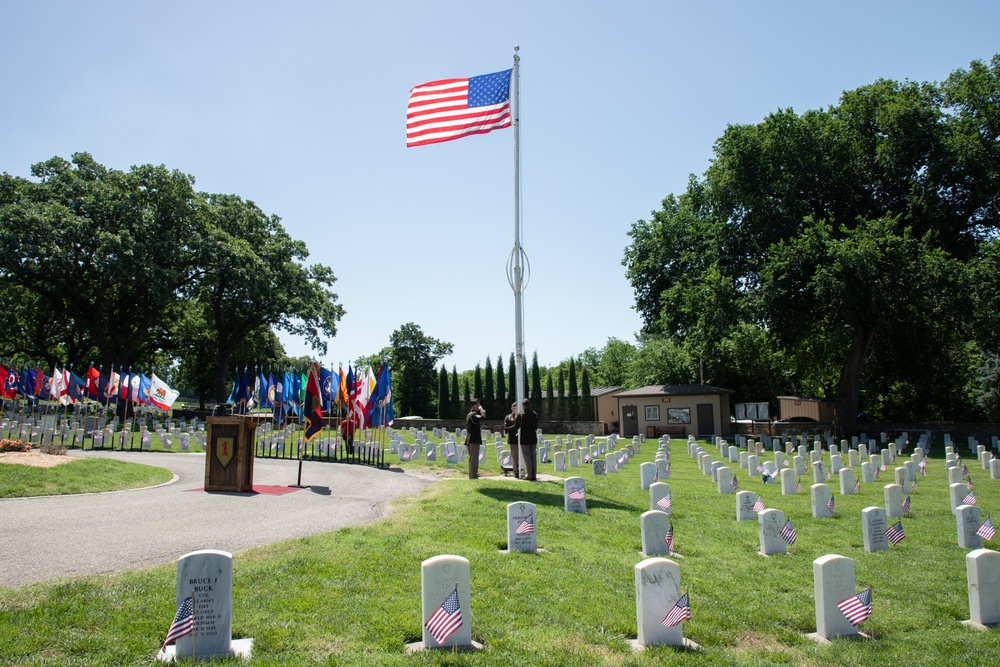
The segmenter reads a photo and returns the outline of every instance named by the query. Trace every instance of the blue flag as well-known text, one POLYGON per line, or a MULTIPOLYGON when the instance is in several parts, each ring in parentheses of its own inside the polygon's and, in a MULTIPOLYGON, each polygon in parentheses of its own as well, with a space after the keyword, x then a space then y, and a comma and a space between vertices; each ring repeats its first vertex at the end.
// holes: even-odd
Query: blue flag
POLYGON ((324 413, 329 415, 331 412, 334 388, 334 376, 333 371, 321 367, 320 372, 320 385, 322 396, 324 413))

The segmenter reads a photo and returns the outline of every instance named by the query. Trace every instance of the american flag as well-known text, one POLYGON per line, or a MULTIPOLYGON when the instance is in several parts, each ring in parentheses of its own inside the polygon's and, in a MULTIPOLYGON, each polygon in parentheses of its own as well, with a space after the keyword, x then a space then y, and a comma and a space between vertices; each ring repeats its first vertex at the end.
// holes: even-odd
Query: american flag
POLYGON ((522 535, 535 532, 535 525, 526 519, 522 520, 515 530, 515 534, 522 535))
POLYGON ((911 499, 909 495, 908 495, 902 504, 902 509, 905 515, 909 515, 911 512, 911 499))
POLYGON ((501 460, 501 465, 505 467, 511 465, 511 460, 510 456, 506 456, 501 460))
POLYGON ((869 618, 872 612, 872 593, 870 587, 840 602, 836 605, 841 610, 845 617, 852 625, 857 626, 869 618))
POLYGON ((922 476, 926 476, 926 462, 925 460, 921 460, 918 465, 920 469, 921 473, 922 476))
POLYGON ((672 525, 672 521, 668 526, 668 530, 665 536, 665 541, 669 555, 673 554, 674 537, 674 533, 672 525))
POLYGON ((656 472, 654 472, 653 484, 654 483, 658 483, 658 471, 656 472))
POLYGON ((977 505, 977 500, 974 491, 970 491, 963 499, 963 504, 968 505, 977 505))
POLYGON ((782 538, 788 545, 793 545, 797 538, 796 532, 794 529, 790 520, 786 520, 786 523, 782 527, 780 531, 780 535, 782 538))
POLYGON ((584 488, 580 488, 572 491, 568 494, 568 498, 572 500, 585 500, 585 492, 584 488))
POLYGON ((911 484, 911 488, 912 492, 916 492, 917 490, 917 483, 915 479, 911 484))
POLYGON ((764 469, 762 465, 758 463, 755 469, 757 473, 762 473, 764 469))
POLYGON ((753 511, 760 512, 764 510, 765 506, 761 496, 758 495, 755 502, 753 507, 753 511))
POLYGON ((989 516, 977 530, 976 534, 987 540, 993 540, 996 534, 996 530, 993 525, 989 516))
POLYGON ((860 492, 861 484, 861 482, 859 478, 856 482, 854 489, 854 493, 856 494, 860 492))
POLYGON ((734 476, 731 480, 730 485, 733 490, 737 490, 739 487, 738 482, 736 477, 734 476))
POLYGON ((591 456, 588 452, 586 455, 585 453, 583 459, 584 463, 590 463, 591 461, 591 456))
POLYGON ((410 460, 411 456, 409 448, 407 447, 402 450, 401 455, 401 460, 410 460))
POLYGON ((974 487, 974 483, 969 475, 966 482, 967 489, 971 491, 974 487))
POLYGON ((672 506, 671 494, 670 496, 669 492, 666 496, 657 500, 655 504, 664 510, 669 510, 672 506))
POLYGON ((541 463, 549 463, 548 450, 545 450, 542 455, 541 463))
POLYGON ((905 536, 901 521, 896 521, 898 522, 885 530, 885 535, 891 544, 894 545, 898 544, 905 536))
POLYGON ((407 110, 407 147, 417 146, 452 140, 474 134, 480 134, 511 126, 510 99, 511 69, 499 72, 467 78, 459 78, 434 81, 419 85, 411 89, 407 110))
POLYGON ((442 645, 463 623, 457 587, 447 597, 441 605, 432 614, 424 624, 438 645, 442 645))
POLYGON ((876 468, 874 474, 875 479, 880 479, 880 468, 876 468))
POLYGON ((802 492, 802 488, 801 481, 797 479, 796 486, 796 493, 802 492))
POLYGON ((661 623, 665 627, 672 627, 680 623, 684 620, 690 620, 690 606, 688 593, 684 593, 670 610, 661 623))
POLYGON ((962 471, 961 474, 963 477, 969 476, 970 472, 967 466, 963 465, 962 471))
POLYGON ((190 596, 185 598, 177 610, 162 646, 165 647, 170 644, 175 642, 179 638, 190 634, 193 630, 194 625, 193 606, 192 598, 190 596))
POLYGON ((884 471, 886 470, 886 466, 885 463, 882 463, 879 468, 879 471, 884 471))
POLYGON ((835 511, 835 501, 833 496, 831 494, 831 496, 828 501, 827 506, 830 513, 834 513, 835 511))

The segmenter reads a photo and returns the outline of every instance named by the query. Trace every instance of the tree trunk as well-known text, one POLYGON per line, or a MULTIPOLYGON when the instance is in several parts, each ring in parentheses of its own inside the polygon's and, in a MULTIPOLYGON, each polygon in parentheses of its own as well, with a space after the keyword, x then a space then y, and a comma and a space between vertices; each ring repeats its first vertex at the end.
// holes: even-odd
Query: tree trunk
POLYGON ((833 435, 841 439, 852 436, 858 433, 857 420, 860 393, 861 371, 877 327, 859 327, 851 345, 841 371, 834 407, 833 435))

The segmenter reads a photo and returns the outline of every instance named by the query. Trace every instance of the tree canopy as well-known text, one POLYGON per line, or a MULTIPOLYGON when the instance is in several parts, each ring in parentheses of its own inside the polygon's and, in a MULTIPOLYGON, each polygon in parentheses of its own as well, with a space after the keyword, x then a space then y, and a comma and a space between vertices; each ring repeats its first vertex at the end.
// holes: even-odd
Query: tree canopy
POLYGON ((730 125, 715 144, 713 162, 702 178, 692 176, 684 194, 667 196, 660 211, 632 226, 624 260, 646 336, 677 346, 693 369, 704 363, 706 381, 727 386, 749 401, 773 397, 777 391, 834 397, 838 433, 854 433, 857 411, 877 412, 879 418, 959 418, 971 404, 972 370, 982 363, 981 350, 996 343, 982 323, 997 316, 996 291, 974 289, 976 275, 985 275, 995 260, 1000 207, 1000 111, 1000 56, 987 65, 978 61, 939 84, 881 81, 844 93, 836 107, 799 114, 790 109, 776 111, 756 125, 730 125), (756 363, 743 350, 759 355, 756 363))

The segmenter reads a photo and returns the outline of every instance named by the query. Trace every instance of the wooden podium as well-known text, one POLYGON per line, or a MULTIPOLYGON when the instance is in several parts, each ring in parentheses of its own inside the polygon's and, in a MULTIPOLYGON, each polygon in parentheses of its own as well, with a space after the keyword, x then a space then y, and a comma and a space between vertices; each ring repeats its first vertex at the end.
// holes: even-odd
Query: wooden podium
POLYGON ((255 425, 253 420, 244 416, 233 416, 229 417, 212 417, 208 419, 204 491, 252 492, 253 484, 253 472, 255 441, 255 425))

